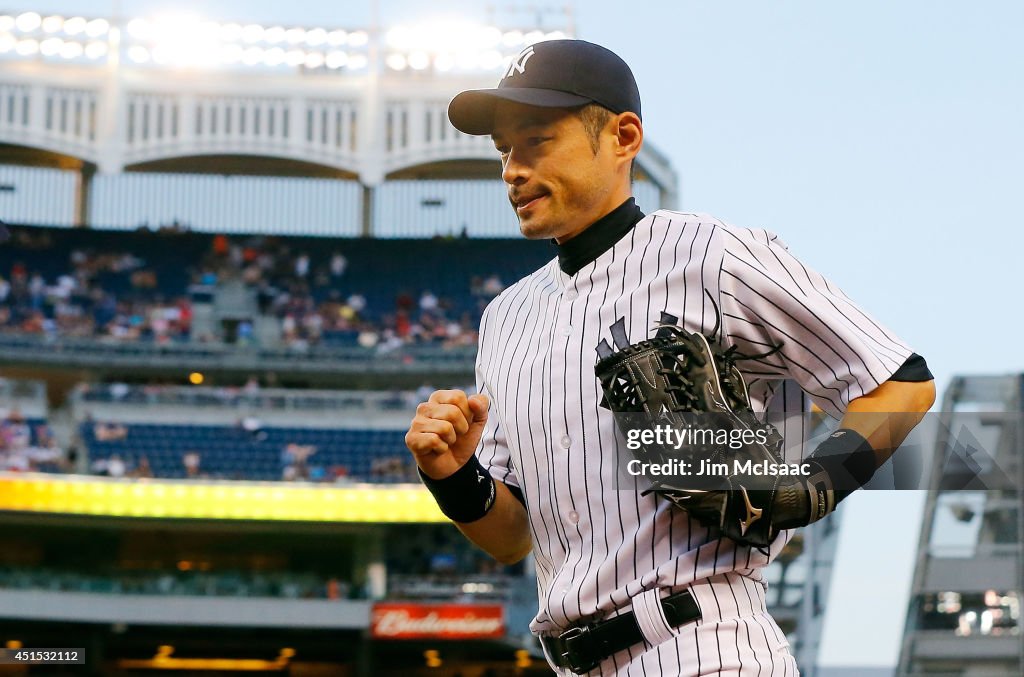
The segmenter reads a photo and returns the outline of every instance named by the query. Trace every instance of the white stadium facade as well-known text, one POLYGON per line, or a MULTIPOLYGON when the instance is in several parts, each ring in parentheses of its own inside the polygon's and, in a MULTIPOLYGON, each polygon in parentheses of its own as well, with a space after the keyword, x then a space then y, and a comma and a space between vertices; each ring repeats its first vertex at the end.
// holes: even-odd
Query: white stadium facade
MULTIPOLYGON (((417 237, 466 231, 470 236, 516 236, 515 219, 505 200, 495 153, 489 138, 466 136, 449 125, 445 110, 453 94, 466 88, 493 86, 514 56, 530 42, 566 36, 569 30, 507 30, 468 24, 381 30, 205 22, 176 19, 43 16, 31 11, 0 16, 0 215, 8 222, 128 229, 177 223, 198 231, 284 233, 340 236, 417 237)), ((667 159, 648 140, 639 158, 635 194, 645 210, 676 206, 677 177, 667 159)))

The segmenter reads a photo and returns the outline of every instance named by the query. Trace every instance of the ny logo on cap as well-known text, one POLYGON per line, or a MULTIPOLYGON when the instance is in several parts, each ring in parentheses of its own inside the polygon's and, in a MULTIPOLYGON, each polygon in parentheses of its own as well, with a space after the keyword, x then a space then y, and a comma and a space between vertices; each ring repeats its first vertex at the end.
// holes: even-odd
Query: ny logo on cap
POLYGON ((507 78, 513 76, 517 71, 522 75, 525 71, 526 64, 529 58, 534 55, 534 47, 531 45, 522 51, 513 61, 510 66, 508 71, 505 76, 507 78))

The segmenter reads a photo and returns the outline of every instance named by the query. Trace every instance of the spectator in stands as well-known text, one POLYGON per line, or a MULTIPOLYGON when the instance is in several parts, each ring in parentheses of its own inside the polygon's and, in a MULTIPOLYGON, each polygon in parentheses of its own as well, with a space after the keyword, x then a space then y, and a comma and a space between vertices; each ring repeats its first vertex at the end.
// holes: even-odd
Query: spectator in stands
POLYGON ((243 386, 241 390, 242 395, 252 397, 259 395, 261 387, 260 385, 259 378, 255 375, 251 374, 243 386))
POLYGON ((413 481, 414 472, 410 464, 404 456, 389 456, 371 460, 370 474, 373 479, 390 482, 402 482, 413 481))
POLYGON ((117 478, 124 477, 126 473, 126 464, 119 454, 114 453, 110 456, 107 462, 106 471, 107 469, 106 475, 117 478))
POLYGON ((421 311, 426 312, 431 312, 437 310, 439 301, 437 297, 429 290, 424 290, 420 296, 419 305, 421 311))
POLYGON ((251 442, 257 442, 265 440, 268 435, 263 429, 263 423, 258 417, 251 415, 247 415, 238 420, 237 425, 238 429, 242 432, 243 436, 247 437, 251 442))
POLYGON ((491 274, 484 280, 482 289, 485 296, 494 297, 501 293, 504 290, 505 286, 497 274, 491 274))
POLYGON ((340 464, 331 466, 329 470, 329 478, 337 484, 346 484, 351 482, 349 467, 340 464))
POLYGON ((356 315, 360 315, 366 308, 366 301, 365 296, 358 292, 355 292, 348 297, 346 303, 356 315))
POLYGON ((137 478, 152 478, 154 475, 147 456, 142 454, 136 466, 128 473, 130 477, 137 478))
POLYGON ((19 409, 15 408, 11 410, 0 424, 0 436, 4 448, 10 451, 19 452, 23 451, 29 447, 31 442, 31 430, 24 418, 19 409))
POLYGON ((332 255, 329 266, 330 272, 333 282, 337 283, 344 274, 347 268, 348 262, 347 258, 339 251, 335 251, 332 255))
POLYGON ((313 445, 303 445, 293 442, 285 445, 282 451, 282 479, 289 480, 310 480, 310 469, 308 463, 308 458, 317 452, 317 447, 313 445))
MULTIPOLYGON (((349 260, 338 250, 321 257, 309 252, 291 253, 279 238, 251 237, 237 243, 219 234, 192 274, 195 284, 188 292, 212 294, 221 279, 241 279, 258 291, 260 313, 281 317, 285 344, 301 351, 329 339, 336 342, 352 341, 373 349, 382 343, 387 352, 408 344, 427 342, 453 348, 471 344, 475 338, 475 325, 484 306, 471 307, 473 316, 456 335, 453 310, 461 305, 425 289, 406 289, 396 295, 396 310, 406 314, 390 322, 377 320, 389 308, 370 308, 364 294, 349 289, 346 296, 336 287, 348 270, 349 260), (394 340, 388 329, 396 333, 400 342, 394 340)), ((65 271, 37 270, 13 261, 8 276, 0 277, 0 327, 54 338, 63 336, 98 337, 127 342, 152 341, 160 343, 183 340, 208 341, 214 338, 207 332, 191 335, 191 308, 183 290, 162 289, 163 269, 130 251, 91 250, 77 247, 69 252, 65 271)), ((54 246, 51 235, 21 228, 13 233, 13 244, 24 249, 46 249, 54 246)), ((497 274, 473 277, 468 292, 481 302, 499 292, 504 286, 497 274)))
POLYGON ((308 254, 304 252, 295 260, 295 275, 300 278, 305 278, 308 276, 310 267, 310 258, 308 254))
POLYGON ((227 236, 219 234, 212 239, 212 250, 215 256, 222 257, 226 257, 228 254, 230 245, 227 236))
POLYGON ((191 450, 185 453, 182 457, 183 465, 185 469, 185 474, 188 479, 197 479, 201 477, 200 472, 200 465, 201 459, 200 455, 197 451, 191 450))
POLYGON ((126 439, 128 435, 128 429, 123 425, 116 423, 112 423, 96 422, 93 427, 93 433, 96 440, 100 442, 107 442, 118 441, 126 439))
POLYGON ((358 345, 364 348, 369 349, 376 347, 379 342, 380 338, 379 334, 374 330, 368 327, 362 330, 358 335, 357 340, 358 345))

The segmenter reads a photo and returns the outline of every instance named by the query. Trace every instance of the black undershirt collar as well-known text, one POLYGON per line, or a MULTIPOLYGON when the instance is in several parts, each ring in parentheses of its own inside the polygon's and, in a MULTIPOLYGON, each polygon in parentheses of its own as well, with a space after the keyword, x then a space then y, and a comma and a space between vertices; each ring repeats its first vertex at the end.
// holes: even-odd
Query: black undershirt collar
POLYGON ((592 224, 578 235, 562 244, 557 244, 559 267, 567 275, 574 275, 585 266, 597 259, 600 255, 607 251, 638 223, 645 216, 635 202, 635 198, 631 197, 618 207, 592 224))

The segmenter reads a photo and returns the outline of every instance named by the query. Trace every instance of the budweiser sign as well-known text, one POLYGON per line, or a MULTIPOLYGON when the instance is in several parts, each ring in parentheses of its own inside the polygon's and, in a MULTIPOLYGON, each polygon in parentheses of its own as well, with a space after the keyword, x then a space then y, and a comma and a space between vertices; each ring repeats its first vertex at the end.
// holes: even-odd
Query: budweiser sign
POLYGON ((419 639, 424 638, 469 639, 501 638, 504 634, 504 619, 502 605, 427 605, 403 603, 381 603, 374 606, 372 614, 371 636, 375 638, 386 639, 419 639))

